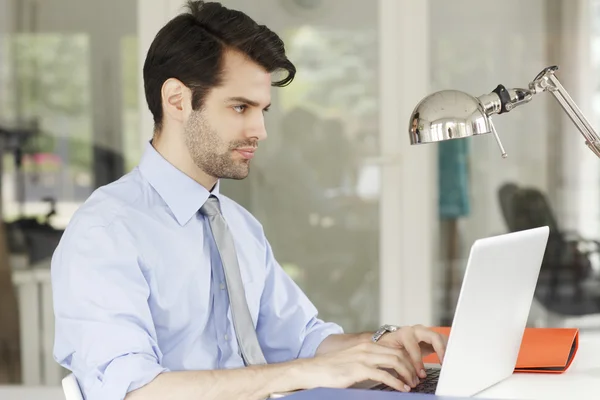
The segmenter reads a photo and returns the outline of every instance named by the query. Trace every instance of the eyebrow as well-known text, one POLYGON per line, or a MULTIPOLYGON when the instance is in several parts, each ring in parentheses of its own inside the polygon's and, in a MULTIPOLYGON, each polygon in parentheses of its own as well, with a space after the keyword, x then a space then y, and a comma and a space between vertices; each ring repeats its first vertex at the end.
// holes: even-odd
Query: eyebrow
MULTIPOLYGON (((232 97, 227 99, 227 102, 234 102, 241 103, 254 107, 259 107, 259 103, 255 101, 248 99, 244 97, 232 97)), ((267 109, 271 107, 271 104, 269 104, 263 109, 267 109)))

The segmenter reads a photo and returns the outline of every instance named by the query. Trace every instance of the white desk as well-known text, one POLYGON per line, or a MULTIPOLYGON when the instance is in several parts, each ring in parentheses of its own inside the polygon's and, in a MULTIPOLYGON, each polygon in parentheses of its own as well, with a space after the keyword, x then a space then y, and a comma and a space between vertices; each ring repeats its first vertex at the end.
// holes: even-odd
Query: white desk
POLYGON ((600 398, 600 335, 581 333, 579 348, 573 363, 564 374, 515 374, 506 380, 481 393, 477 398, 534 400, 573 399, 585 399, 600 398))

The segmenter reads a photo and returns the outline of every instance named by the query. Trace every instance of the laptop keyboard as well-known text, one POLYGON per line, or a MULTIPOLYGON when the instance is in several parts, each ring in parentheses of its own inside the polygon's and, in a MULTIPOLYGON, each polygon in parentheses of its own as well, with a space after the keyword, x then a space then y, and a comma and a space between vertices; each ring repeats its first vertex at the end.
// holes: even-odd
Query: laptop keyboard
MULTIPOLYGON (((435 394, 436 389, 437 385, 439 379, 440 369, 426 369, 427 377, 418 384, 415 388, 411 388, 411 393, 416 393, 435 394)), ((389 391, 396 391, 396 390, 384 384, 380 384, 374 387, 370 390, 389 391)))

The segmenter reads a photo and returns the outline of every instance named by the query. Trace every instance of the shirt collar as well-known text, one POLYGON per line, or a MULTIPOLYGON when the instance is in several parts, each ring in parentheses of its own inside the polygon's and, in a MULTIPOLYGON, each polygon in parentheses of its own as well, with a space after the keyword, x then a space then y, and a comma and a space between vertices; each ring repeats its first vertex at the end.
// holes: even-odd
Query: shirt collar
POLYGON ((158 153, 150 141, 146 146, 146 148, 139 165, 139 170, 143 176, 163 199, 177 220, 180 225, 185 225, 195 214, 206 201, 211 194, 215 195, 219 198, 219 188, 220 184, 219 180, 211 192, 175 167, 158 153))

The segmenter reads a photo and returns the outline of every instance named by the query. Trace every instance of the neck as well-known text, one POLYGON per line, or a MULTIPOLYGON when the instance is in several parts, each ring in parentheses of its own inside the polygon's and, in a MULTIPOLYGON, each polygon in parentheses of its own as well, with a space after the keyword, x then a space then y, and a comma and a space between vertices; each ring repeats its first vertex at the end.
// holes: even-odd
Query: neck
POLYGON ((218 179, 207 174, 195 165, 184 143, 174 140, 167 140, 166 132, 162 132, 159 134, 155 134, 152 141, 152 145, 161 156, 179 170, 197 182, 209 191, 211 191, 216 184, 218 179))

